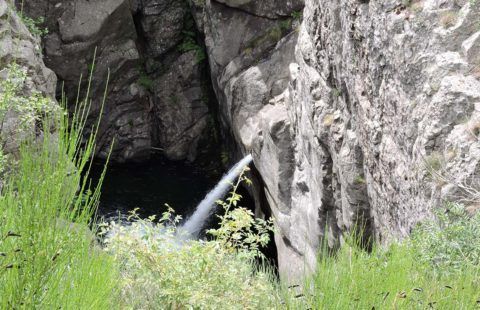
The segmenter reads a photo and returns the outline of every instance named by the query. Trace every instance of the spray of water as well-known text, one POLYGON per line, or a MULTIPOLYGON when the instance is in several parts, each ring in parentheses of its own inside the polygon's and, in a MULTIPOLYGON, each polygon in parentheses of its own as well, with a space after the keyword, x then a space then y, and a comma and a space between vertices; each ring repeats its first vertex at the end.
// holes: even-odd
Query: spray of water
POLYGON ((253 159, 251 155, 248 155, 244 158, 233 167, 228 172, 211 192, 209 192, 202 202, 197 206, 196 210, 193 214, 180 229, 186 232, 192 237, 197 237, 201 231, 209 217, 211 216, 215 208, 217 199, 223 199, 232 185, 231 185, 239 176, 245 167, 251 163, 253 159))

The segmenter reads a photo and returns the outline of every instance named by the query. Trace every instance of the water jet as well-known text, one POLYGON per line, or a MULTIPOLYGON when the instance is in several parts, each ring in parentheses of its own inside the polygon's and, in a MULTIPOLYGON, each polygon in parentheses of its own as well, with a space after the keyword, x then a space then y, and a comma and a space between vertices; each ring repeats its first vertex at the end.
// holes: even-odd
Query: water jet
POLYGON ((249 165, 253 161, 253 157, 251 155, 247 155, 227 172, 221 180, 212 191, 210 191, 198 206, 190 218, 179 228, 187 233, 192 237, 198 237, 198 236, 208 219, 212 214, 216 206, 216 201, 223 198, 231 187, 233 182, 239 177, 245 167, 249 165))

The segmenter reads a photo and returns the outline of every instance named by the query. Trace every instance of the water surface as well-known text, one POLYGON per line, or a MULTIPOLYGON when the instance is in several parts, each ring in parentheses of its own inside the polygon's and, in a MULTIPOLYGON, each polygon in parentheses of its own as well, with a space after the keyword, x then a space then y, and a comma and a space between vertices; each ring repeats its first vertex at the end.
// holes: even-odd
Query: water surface
MULTIPOLYGON (((110 217, 120 214, 126 214, 135 208, 139 208, 138 213, 142 216, 159 215, 166 210, 166 203, 175 209, 176 213, 185 217, 193 212, 198 204, 216 183, 216 179, 207 175, 204 171, 194 165, 182 162, 173 162, 159 156, 142 163, 134 163, 119 165, 109 165, 102 189, 99 211, 99 216, 110 217)), ((104 163, 96 162, 93 167, 92 176, 94 180, 99 178, 104 163)))

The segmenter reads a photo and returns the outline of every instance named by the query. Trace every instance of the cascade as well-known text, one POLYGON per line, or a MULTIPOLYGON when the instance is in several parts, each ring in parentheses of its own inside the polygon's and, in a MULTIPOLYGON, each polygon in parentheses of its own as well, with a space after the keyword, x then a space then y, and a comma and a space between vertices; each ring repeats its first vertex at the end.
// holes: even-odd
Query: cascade
POLYGON ((192 215, 181 228, 181 230, 185 231, 192 237, 197 237, 199 233, 200 233, 206 222, 213 212, 216 205, 216 201, 223 198, 231 187, 233 182, 239 177, 245 167, 253 161, 252 155, 248 155, 239 162, 228 171, 212 191, 210 191, 197 207, 195 211, 192 215))

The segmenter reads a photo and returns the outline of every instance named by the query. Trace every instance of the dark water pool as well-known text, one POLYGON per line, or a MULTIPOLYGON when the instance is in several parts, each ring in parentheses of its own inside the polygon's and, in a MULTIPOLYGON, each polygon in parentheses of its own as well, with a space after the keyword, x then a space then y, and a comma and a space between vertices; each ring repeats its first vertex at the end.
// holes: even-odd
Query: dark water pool
MULTIPOLYGON (((176 210, 176 214, 181 214, 184 218, 192 213, 197 205, 217 182, 217 178, 208 176, 202 169, 186 163, 169 161, 161 157, 156 157, 146 162, 121 165, 109 165, 103 185, 99 211, 99 215, 107 218, 121 214, 125 215, 134 208, 139 208, 138 212, 143 218, 154 214, 158 215, 166 211, 166 203, 176 210)), ((94 181, 99 178, 104 164, 95 161, 91 175, 94 181)))

